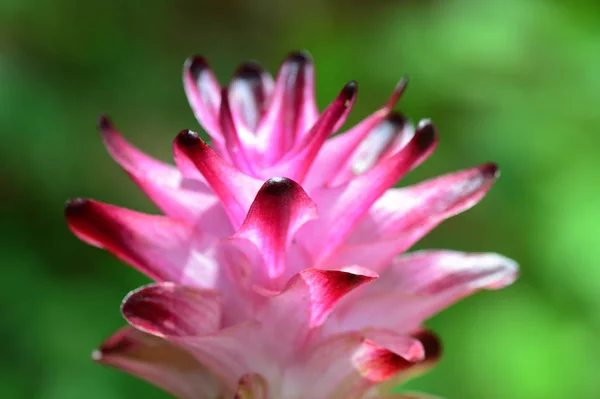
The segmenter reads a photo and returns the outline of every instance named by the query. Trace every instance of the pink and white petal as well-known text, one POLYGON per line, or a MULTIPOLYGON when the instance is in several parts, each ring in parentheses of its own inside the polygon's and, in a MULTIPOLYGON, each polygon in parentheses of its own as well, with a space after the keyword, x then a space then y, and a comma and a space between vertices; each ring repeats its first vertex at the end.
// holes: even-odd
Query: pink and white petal
POLYGON ((180 162, 191 162, 197 167, 222 203, 235 230, 239 229, 244 220, 252 202, 261 185, 262 181, 246 175, 227 162, 218 155, 192 131, 183 131, 176 138, 174 144, 175 159, 181 158, 180 162))
MULTIPOLYGON (((124 299, 122 306, 122 312, 127 321, 136 328, 167 340, 194 355, 223 385, 228 391, 235 392, 240 378, 251 371, 262 374, 269 379, 278 375, 281 366, 276 363, 277 355, 266 350, 266 338, 261 334, 259 322, 250 321, 224 329, 220 329, 221 302, 213 291, 197 290, 187 287, 164 285, 150 285, 133 292, 124 299)), ((224 309, 223 314, 229 311, 224 309)))
MULTIPOLYGON (((485 164, 480 166, 445 175, 405 188, 388 190, 384 195, 373 204, 366 217, 360 221, 356 228, 348 238, 346 244, 353 245, 385 240, 403 235, 413 239, 418 238, 407 233, 415 230, 421 232, 426 231, 425 226, 430 230, 442 221, 472 207, 480 201, 489 190, 499 175, 496 164, 485 164)), ((415 242, 408 241, 399 251, 405 250, 415 242)))
POLYGON ((423 349, 419 341, 407 336, 396 335, 390 332, 374 330, 367 332, 367 336, 356 332, 348 333, 330 338, 317 344, 296 358, 296 364, 291 367, 289 373, 290 377, 286 381, 286 390, 294 392, 302 392, 305 397, 322 397, 330 399, 340 399, 361 398, 374 385, 412 366, 423 357, 423 349))
POLYGON ((356 82, 350 82, 344 86, 334 101, 328 106, 308 132, 304 136, 301 141, 278 162, 271 168, 266 168, 262 173, 269 176, 276 175, 284 175, 296 181, 302 183, 312 164, 319 151, 328 137, 333 133, 335 125, 347 114, 353 105, 356 98, 357 90, 356 82))
POLYGON ((274 81, 270 74, 266 71, 258 63, 250 62, 242 65, 238 68, 233 77, 229 86, 229 99, 232 113, 237 127, 244 126, 248 131, 253 132, 257 129, 259 123, 267 110, 273 94, 274 86, 274 81))
POLYGON ((391 390, 409 380, 424 374, 437 364, 442 354, 442 346, 440 341, 436 334, 426 329, 419 329, 411 334, 411 336, 420 342, 424 350, 424 358, 407 369, 397 374, 393 377, 381 383, 376 386, 377 391, 382 393, 391 391, 391 390))
POLYGON ((219 121, 222 133, 225 140, 225 147, 228 152, 232 164, 241 171, 249 175, 254 175, 255 164, 259 162, 258 155, 255 150, 256 142, 253 132, 249 131, 244 125, 236 125, 230 105, 228 88, 224 87, 221 94, 221 105, 219 115, 219 121))
POLYGON ((221 399, 222 391, 218 382, 191 354, 163 339, 139 331, 132 327, 128 326, 121 329, 107 340, 93 353, 92 357, 96 362, 117 368, 157 386, 169 393, 181 399, 221 399))
POLYGON ((257 320, 262 320, 261 334, 269 348, 269 353, 276 353, 282 362, 288 362, 296 356, 296 351, 306 344, 310 331, 322 325, 337 302, 354 289, 375 279, 373 276, 355 274, 339 271, 307 269, 295 276, 281 293, 270 298, 256 313, 257 320), (282 334, 282 326, 285 326, 285 334, 282 334))
POLYGON ((435 295, 450 292, 454 292, 462 297, 481 289, 500 289, 513 283, 518 275, 518 266, 515 261, 501 255, 493 253, 468 253, 446 250, 427 250, 414 252, 397 257, 382 279, 382 283, 372 289, 380 292, 390 290, 420 295, 435 295))
POLYGON ((256 373, 262 375, 269 383, 279 381, 281 377, 282 369, 284 365, 277 363, 277 355, 268 351, 265 340, 260 331, 260 325, 256 322, 249 322, 221 330, 210 335, 195 337, 170 337, 169 339, 190 352, 213 374, 219 379, 227 390, 235 392, 241 377, 249 373, 256 373))
POLYGON ((312 196, 318 205, 318 211, 321 216, 317 221, 308 224, 299 233, 299 238, 306 248, 313 254, 316 266, 333 265, 326 260, 333 254, 351 232, 359 221, 368 211, 372 204, 402 176, 427 158, 433 150, 437 142, 437 134, 435 129, 429 121, 422 121, 417 128, 414 136, 407 145, 395 154, 387 158, 380 160, 376 166, 342 186, 331 188, 323 188, 314 192, 312 196))
POLYGON ((245 375, 240 379, 235 397, 233 399, 270 399, 269 388, 266 380, 259 374, 254 373, 250 373, 245 375))
POLYGON ((66 204, 65 215, 69 227, 77 237, 94 246, 106 249, 125 262, 130 264, 153 279, 161 281, 167 280, 204 287, 214 286, 218 277, 218 272, 213 253, 217 239, 200 232, 192 226, 182 221, 158 215, 149 215, 87 199, 75 199, 66 204))
POLYGON ((510 284, 517 278, 518 268, 514 261, 497 254, 468 254, 450 251, 423 251, 399 257, 377 282, 368 286, 357 295, 348 296, 334 311, 324 328, 328 334, 372 327, 379 328, 387 328, 405 332, 410 332, 418 328, 427 319, 461 299, 481 289, 498 289, 510 284))
POLYGON ((274 279, 283 274, 286 268, 286 257, 287 249, 294 235, 303 224, 317 217, 316 206, 307 195, 299 184, 285 177, 276 177, 266 181, 258 192, 255 199, 250 208, 247 216, 236 236, 248 239, 255 244, 263 256, 267 274, 270 279, 274 279))
POLYGON ((221 313, 221 305, 218 291, 211 290, 203 290, 191 287, 166 282, 147 285, 129 293, 123 301, 121 308, 122 313, 126 320, 134 327, 139 330, 162 338, 200 336, 210 334, 220 329, 221 313))
POLYGON ((173 166, 159 161, 146 155, 123 138, 107 117, 102 117, 99 126, 106 147, 113 158, 125 171, 131 178, 152 200, 166 215, 195 222, 202 230, 222 236, 230 234, 232 229, 225 222, 226 216, 217 198, 203 180, 202 176, 198 173, 190 178, 186 178, 173 166))
POLYGON ((294 52, 289 55, 282 65, 277 75, 274 91, 268 110, 258 126, 257 135, 259 146, 259 151, 264 155, 265 165, 270 165, 275 163, 299 141, 308 130, 316 121, 319 115, 316 104, 314 90, 314 67, 310 54, 299 52, 294 52))
POLYGON ((368 134, 386 118, 401 95, 406 85, 406 80, 403 78, 397 86, 389 100, 384 106, 352 128, 344 133, 326 140, 314 161, 314 163, 310 169, 303 184, 310 193, 315 188, 329 185, 340 169, 347 161, 349 157, 356 149, 368 134))
POLYGON ((221 88, 213 72, 205 59, 199 56, 194 56, 187 59, 184 66, 183 75, 183 81, 184 87, 188 100, 193 111, 200 124, 204 127, 215 143, 220 149, 224 144, 224 138, 220 128, 218 117, 221 100, 221 88))
POLYGON ((379 161, 387 155, 392 154, 397 152, 412 139, 414 132, 414 128, 405 117, 397 113, 391 113, 374 127, 373 127, 354 150, 347 154, 347 158, 344 163, 340 163, 338 172, 330 179, 327 186, 336 186, 342 184, 374 167, 379 161))

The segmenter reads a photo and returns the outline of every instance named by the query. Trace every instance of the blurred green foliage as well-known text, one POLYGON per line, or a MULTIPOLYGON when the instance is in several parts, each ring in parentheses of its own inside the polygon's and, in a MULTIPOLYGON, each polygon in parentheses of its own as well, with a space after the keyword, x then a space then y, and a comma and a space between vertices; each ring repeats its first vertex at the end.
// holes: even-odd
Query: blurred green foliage
POLYGON ((180 82, 181 64, 191 52, 206 55, 222 80, 228 79, 238 62, 257 58, 273 72, 288 50, 308 49, 316 60, 319 104, 324 107, 347 80, 357 79, 361 93, 349 122, 356 122, 384 102, 400 75, 410 75, 410 87, 399 108, 413 118, 432 117, 441 132, 441 143, 434 157, 407 178, 405 183, 490 160, 498 161, 504 174, 484 202, 474 209, 445 223, 418 246, 499 252, 519 260, 523 273, 517 284, 503 291, 480 293, 436 317, 429 324, 444 338, 445 358, 433 372, 409 383, 409 387, 457 399, 600 398, 600 347, 594 339, 600 331, 600 205, 600 134, 600 5, 597 1, 525 0, 322 1, 280 2, 273 0, 103 2, 0 0, 0 134, 2 222, 0 228, 2 254, 0 398, 80 399, 167 398, 159 390, 119 372, 93 364, 88 356, 99 342, 124 323, 117 308, 126 292, 148 281, 104 252, 81 244, 66 228, 61 210, 66 199, 83 196, 150 212, 155 209, 106 154, 94 126, 100 113, 108 113, 127 137, 150 153, 168 161, 171 141, 181 128, 199 129, 187 104, 180 82))

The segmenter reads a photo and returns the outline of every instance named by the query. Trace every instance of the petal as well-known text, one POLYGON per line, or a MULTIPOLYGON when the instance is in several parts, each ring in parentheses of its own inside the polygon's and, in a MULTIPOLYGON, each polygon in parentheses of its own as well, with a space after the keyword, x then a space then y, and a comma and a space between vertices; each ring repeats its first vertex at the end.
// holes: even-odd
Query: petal
POLYGON ((344 87, 333 102, 327 107, 313 126, 304 136, 298 144, 289 152, 271 169, 267 168, 263 173, 273 175, 275 170, 280 175, 284 175, 301 183, 310 169, 313 162, 327 138, 333 133, 336 125, 342 120, 353 105, 356 98, 357 90, 356 82, 348 82, 344 87))
POLYGON ((317 204, 320 218, 302 229, 299 235, 303 244, 312 252, 316 265, 331 264, 327 262, 327 258, 338 248, 375 201, 401 177, 410 170, 422 162, 433 150, 437 142, 437 133, 432 124, 427 121, 422 121, 417 128, 414 137, 401 150, 387 158, 381 160, 376 166, 353 179, 343 186, 318 190, 312 196, 317 204))
POLYGON ((294 358, 297 350, 305 345, 310 330, 319 326, 324 322, 334 306, 341 298, 356 288, 375 279, 373 275, 362 275, 339 271, 327 270, 308 269, 301 272, 291 279, 287 286, 282 292, 270 298, 255 313, 256 319, 261 321, 261 336, 268 348, 268 352, 276 356, 284 362, 294 358), (281 334, 281 326, 285 326, 286 334, 281 334))
MULTIPOLYGON (((196 290, 186 287, 165 284, 143 287, 127 296, 123 302, 122 313, 130 324, 141 330, 165 339, 189 352, 224 384, 225 389, 235 392, 239 380, 245 373, 254 372, 270 377, 277 373, 276 355, 266 350, 266 343, 258 322, 250 321, 220 330, 220 302, 213 291, 196 290)), ((229 309, 223 309, 223 314, 227 313, 229 309)))
POLYGON ((390 331, 382 330, 371 330, 364 333, 365 339, 359 351, 355 352, 353 360, 360 373, 367 379, 376 383, 388 380, 401 372, 410 368, 416 363, 424 359, 425 355, 424 349, 420 341, 410 337, 396 334, 390 331))
POLYGON ((491 253, 481 254, 469 254, 451 251, 422 251, 399 257, 375 284, 370 285, 357 296, 348 297, 346 301, 338 306, 328 322, 327 328, 330 333, 355 330, 370 327, 391 329, 409 332, 419 327, 425 320, 463 298, 481 289, 498 289, 510 284, 517 278, 518 268, 515 262, 500 255, 491 253))
POLYGON ((307 175, 305 185, 310 192, 313 188, 331 184, 335 176, 339 173, 340 169, 351 169, 349 161, 350 157, 369 134, 382 124, 385 119, 388 118, 393 107, 400 97, 406 85, 406 80, 402 79, 399 83, 386 104, 378 110, 363 120, 358 124, 346 132, 331 138, 325 142, 317 156, 312 167, 307 175))
POLYGON ((398 253, 405 250, 443 220, 469 209, 480 201, 489 190, 499 175, 496 164, 485 164, 477 167, 441 176, 406 188, 389 190, 377 201, 373 205, 366 216, 347 239, 346 244, 353 245, 385 240, 402 236, 405 240, 404 244, 398 246, 398 253))
POLYGON ((225 139, 225 147, 234 166, 241 171, 247 174, 253 175, 254 166, 248 153, 252 153, 254 145, 254 135, 242 125, 236 126, 232 113, 229 100, 229 92, 227 88, 223 88, 221 96, 221 103, 219 119, 221 130, 225 139))
POLYGON ((258 127, 257 136, 267 165, 275 163, 288 151, 293 147, 295 143, 317 120, 318 112, 314 95, 314 67, 309 53, 295 52, 290 54, 282 64, 277 76, 273 97, 268 110, 258 127))
POLYGON ((373 167, 387 154, 394 153, 410 141, 414 134, 414 129, 410 124, 405 117, 397 113, 391 113, 372 129, 354 150, 348 155, 348 159, 341 165, 336 175, 328 182, 330 186, 334 186, 345 183, 350 179, 365 172, 373 167))
POLYGON ((285 271, 286 251, 295 233, 304 223, 317 217, 315 205, 306 194, 300 185, 289 179, 283 178, 271 178, 263 184, 250 208, 247 216, 236 236, 248 239, 254 243, 263 255, 269 278, 276 278, 285 271))
POLYGON ((377 278, 376 276, 356 274, 341 271, 329 270, 308 269, 299 273, 296 278, 290 281, 288 287, 279 298, 280 300, 303 303, 309 305, 310 313, 310 327, 313 328, 320 326, 325 320, 337 301, 354 289, 377 278))
POLYGON ((189 131, 182 131, 175 140, 174 147, 175 158, 183 162, 191 162, 197 167, 222 203, 236 231, 240 227, 255 196, 262 183, 261 181, 244 174, 217 155, 196 133, 189 131))
POLYGON ((437 364, 442 354, 442 346, 440 341, 436 334, 426 329, 419 329, 411 334, 411 336, 420 342, 424 350, 424 358, 407 369, 399 373, 377 386, 377 390, 380 392, 388 392, 410 379, 417 377, 425 373, 437 364))
POLYGON ((203 230, 221 236, 230 234, 232 228, 225 223, 226 216, 218 200, 207 185, 196 178, 202 176, 198 173, 191 179, 185 179, 179 171, 174 167, 149 157, 124 139, 115 128, 110 120, 106 117, 102 117, 99 126, 105 144, 110 154, 132 179, 152 200, 167 216, 193 221, 203 230))
POLYGON ((192 355, 163 339, 142 332, 128 326, 121 329, 101 345, 99 349, 94 352, 92 356, 95 361, 120 369, 157 386, 175 396, 182 399, 216 399, 221 397, 221 390, 217 381, 192 355))
POLYGON ((200 124, 204 127, 213 140, 221 146, 224 142, 224 138, 221 132, 218 118, 221 99, 221 91, 220 86, 213 72, 205 59, 199 56, 194 56, 187 59, 184 66, 183 75, 183 83, 188 100, 193 111, 200 124))
POLYGON ((218 292, 210 290, 202 290, 167 282, 147 285, 129 293, 123 301, 121 309, 126 320, 137 329, 155 336, 164 337, 176 337, 199 336, 212 333, 219 329, 221 317, 221 307, 218 292))
POLYGON ((244 375, 239 382, 237 391, 234 399, 269 399, 269 392, 268 385, 264 378, 259 374, 253 373, 244 375))
POLYGON ((155 280, 167 280, 207 287, 214 286, 217 275, 217 269, 211 253, 216 244, 216 239, 203 234, 185 222, 163 216, 145 214, 91 200, 77 199, 66 203, 65 214, 68 225, 75 235, 89 244, 106 249, 155 280))
POLYGON ((233 116, 237 126, 242 124, 248 130, 254 132, 257 128, 259 123, 267 109, 273 93, 274 85, 274 81, 270 74, 263 69, 259 64, 251 62, 240 66, 233 77, 229 87, 229 99, 233 116))
POLYGON ((391 376, 409 367, 422 358, 423 354, 423 349, 418 341, 410 337, 397 335, 386 331, 378 331, 372 330, 365 335, 355 332, 339 335, 323 341, 311 347, 295 359, 295 363, 290 367, 288 372, 291 377, 287 381, 286 390, 292 392, 301 392, 304 397, 313 397, 355 399, 364 398, 364 393, 385 376, 391 376), (378 340, 382 341, 381 345, 378 340))

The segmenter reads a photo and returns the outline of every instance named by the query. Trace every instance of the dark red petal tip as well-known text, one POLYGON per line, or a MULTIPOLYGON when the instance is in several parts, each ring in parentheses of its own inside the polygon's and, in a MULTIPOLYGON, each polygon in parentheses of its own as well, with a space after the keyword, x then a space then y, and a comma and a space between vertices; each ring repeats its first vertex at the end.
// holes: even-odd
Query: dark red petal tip
POLYGON ((185 69, 189 70, 192 75, 194 79, 197 79, 205 70, 209 68, 208 62, 201 56, 192 56, 187 59, 184 65, 185 69))
POLYGON ((67 217, 72 216, 80 215, 90 206, 90 201, 86 199, 81 198, 77 198, 72 200, 67 201, 65 208, 65 214, 67 217))
POLYGON ((190 130, 182 130, 178 135, 176 141, 181 145, 185 147, 192 147, 202 142, 202 141, 198 134, 190 130))
POLYGON ((385 119, 390 123, 395 126, 399 127, 403 127, 407 123, 408 119, 403 115, 401 113, 397 112, 394 111, 387 115, 385 119))
POLYGON ((234 74, 234 78, 249 79, 259 79, 262 74, 264 70, 261 65, 254 61, 250 61, 243 64, 239 66, 234 74))
POLYGON ((358 89, 358 85, 356 81, 350 81, 345 85, 340 94, 346 98, 347 99, 349 99, 355 95, 358 89))
POLYGON ((109 117, 106 115, 101 115, 98 122, 98 127, 101 131, 105 131, 112 130, 113 128, 113 124, 109 117))
POLYGON ((482 175, 486 178, 498 178, 500 174, 500 171, 497 164, 493 163, 487 163, 481 167, 481 171, 482 175))
POLYGON ((425 150, 431 146, 435 141, 437 135, 437 131, 435 127, 431 121, 427 119, 420 121, 418 125, 415 133, 416 137, 416 144, 419 150, 425 150))
POLYGON ((294 182, 286 177, 275 177, 271 178, 264 183, 261 189, 261 192, 272 196, 282 196, 289 192, 293 188, 294 182))
POLYGON ((437 361, 442 355, 443 348, 442 347, 441 341, 436 334, 429 330, 423 329, 412 335, 416 339, 420 341, 425 351, 425 361, 437 361))
POLYGON ((286 59, 286 62, 290 62, 298 64, 304 64, 312 62, 312 58, 310 54, 306 51, 295 51, 290 53, 289 53, 286 59))

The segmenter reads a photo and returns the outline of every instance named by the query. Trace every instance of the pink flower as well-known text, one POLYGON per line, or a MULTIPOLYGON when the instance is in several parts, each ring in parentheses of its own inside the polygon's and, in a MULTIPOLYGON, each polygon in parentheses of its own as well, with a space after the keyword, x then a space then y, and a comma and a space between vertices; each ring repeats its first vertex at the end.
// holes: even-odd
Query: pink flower
POLYGON ((445 250, 402 253, 443 220, 473 206, 487 193, 497 176, 497 167, 491 163, 449 174, 406 188, 392 188, 399 179, 431 155, 437 143, 437 131, 429 120, 423 120, 415 127, 392 109, 406 86, 402 79, 385 105, 347 132, 331 137, 342 125, 356 98, 357 84, 350 81, 331 104, 319 115, 314 100, 314 67, 308 55, 294 52, 283 63, 275 80, 257 64, 242 64, 228 86, 221 88, 206 62, 198 57, 188 60, 184 69, 184 86, 193 111, 213 141, 210 147, 194 132, 182 131, 173 142, 176 167, 157 161, 130 145, 104 117, 99 126, 110 154, 166 215, 149 215, 90 200, 77 199, 67 204, 66 215, 69 226, 80 239, 107 250, 157 281, 128 294, 121 309, 129 324, 106 341, 94 354, 94 360, 117 367, 155 384, 178 397, 188 399, 233 397, 287 399, 411 398, 416 396, 385 396, 381 391, 431 367, 440 355, 440 345, 434 334, 422 328, 423 321, 465 296, 481 289, 498 289, 513 282, 518 272, 515 262, 496 254, 467 254, 445 250))

